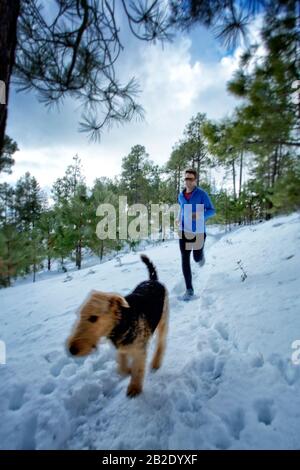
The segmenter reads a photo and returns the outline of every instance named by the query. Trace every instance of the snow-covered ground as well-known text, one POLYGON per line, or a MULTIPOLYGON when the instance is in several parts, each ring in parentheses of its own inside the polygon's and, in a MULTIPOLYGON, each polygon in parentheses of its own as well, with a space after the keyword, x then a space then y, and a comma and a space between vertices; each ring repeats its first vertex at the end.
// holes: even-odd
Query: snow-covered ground
MULTIPOLYGON (((184 288, 177 240, 169 241, 145 251, 156 265, 160 280, 169 287, 171 312, 168 345, 162 368, 155 373, 147 372, 143 394, 133 400, 126 397, 127 378, 122 378, 117 374, 114 348, 106 341, 101 343, 97 352, 87 358, 75 359, 65 353, 64 344, 74 322, 77 309, 91 289, 114 291, 126 294, 147 277, 147 272, 137 253, 123 255, 121 266, 114 260, 72 273, 67 283, 65 273, 33 284, 22 284, 0 291, 1 319, 0 340, 5 341, 7 350, 7 365, 0 365, 0 448, 9 449, 300 449, 300 366, 292 362, 292 343, 300 337, 300 213, 295 213, 251 226, 238 228, 226 233, 216 227, 207 227, 206 264, 201 268, 193 262, 194 286, 199 298, 186 304, 178 299, 184 288), (247 276, 242 282, 243 269, 247 276)), ((155 345, 151 341, 150 355, 155 345)))

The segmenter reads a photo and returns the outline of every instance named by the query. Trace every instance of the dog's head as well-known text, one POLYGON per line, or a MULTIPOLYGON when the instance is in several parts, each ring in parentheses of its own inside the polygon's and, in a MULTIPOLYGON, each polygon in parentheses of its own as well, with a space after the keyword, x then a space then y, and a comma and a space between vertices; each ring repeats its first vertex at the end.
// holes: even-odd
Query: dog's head
POLYGON ((67 341, 67 347, 70 353, 75 356, 83 356, 87 355, 95 348, 97 343, 101 337, 108 336, 119 320, 121 307, 129 308, 129 305, 124 297, 118 294, 102 292, 93 290, 87 299, 80 308, 79 318, 75 325, 73 332, 67 341))

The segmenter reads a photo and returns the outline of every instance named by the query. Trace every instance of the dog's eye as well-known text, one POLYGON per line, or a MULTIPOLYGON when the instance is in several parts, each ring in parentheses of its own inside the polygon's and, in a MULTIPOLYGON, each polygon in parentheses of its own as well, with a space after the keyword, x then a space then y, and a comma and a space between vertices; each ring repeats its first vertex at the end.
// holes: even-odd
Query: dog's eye
POLYGON ((88 320, 89 322, 94 323, 97 321, 98 317, 99 316, 93 315, 89 317, 88 320))

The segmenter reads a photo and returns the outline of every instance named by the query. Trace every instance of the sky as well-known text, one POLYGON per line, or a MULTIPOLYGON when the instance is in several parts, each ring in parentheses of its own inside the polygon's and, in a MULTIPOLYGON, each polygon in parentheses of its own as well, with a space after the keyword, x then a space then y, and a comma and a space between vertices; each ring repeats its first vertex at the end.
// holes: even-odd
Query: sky
MULTIPOLYGON (((137 144, 145 146, 150 158, 157 164, 162 165, 166 163, 172 153, 172 148, 183 136, 184 129, 192 117, 199 112, 204 113, 211 119, 218 119, 230 113, 239 102, 227 93, 226 84, 238 66, 241 47, 228 53, 206 28, 197 26, 188 33, 177 34, 171 43, 160 43, 152 44, 137 40, 129 30, 126 17, 120 9, 117 17, 119 22, 121 39, 124 49, 119 58, 117 66, 117 76, 123 86, 134 76, 141 90, 137 100, 145 109, 145 121, 131 122, 105 131, 98 143, 90 142, 87 135, 78 131, 81 112, 77 102, 67 99, 58 111, 56 108, 49 110, 39 103, 36 93, 19 93, 13 88, 10 95, 7 134, 17 141, 20 150, 15 155, 16 162, 12 175, 0 175, 0 182, 6 181, 12 184, 27 171, 36 177, 42 187, 49 190, 54 181, 63 175, 67 166, 72 163, 72 157, 78 153, 81 160, 87 184, 91 186, 96 177, 106 176, 112 177, 121 173, 122 158, 130 153, 132 147, 137 144)), ((219 186, 224 175, 215 174, 216 181, 219 186)))

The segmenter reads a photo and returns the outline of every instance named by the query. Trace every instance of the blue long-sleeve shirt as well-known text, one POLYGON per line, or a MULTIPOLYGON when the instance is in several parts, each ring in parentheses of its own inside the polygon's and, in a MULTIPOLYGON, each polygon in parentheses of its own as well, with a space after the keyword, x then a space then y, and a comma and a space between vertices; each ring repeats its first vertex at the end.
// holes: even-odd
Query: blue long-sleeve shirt
POLYGON ((186 188, 178 195, 178 202, 180 206, 178 217, 180 223, 179 228, 181 230, 191 231, 197 233, 201 233, 206 232, 205 221, 210 217, 214 216, 216 212, 212 202, 206 191, 197 186, 193 191, 191 196, 189 200, 186 199, 184 195, 186 188), (192 214, 198 213, 199 215, 201 212, 199 206, 197 208, 197 204, 203 204, 204 208, 204 217, 197 221, 192 219, 192 214), (183 208, 187 205, 190 205, 185 209, 183 208), (184 216, 188 219, 186 221, 184 216))

